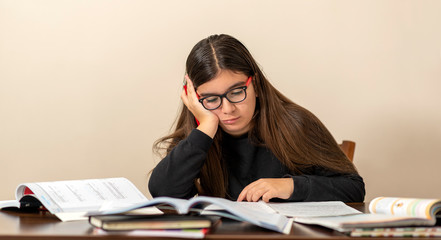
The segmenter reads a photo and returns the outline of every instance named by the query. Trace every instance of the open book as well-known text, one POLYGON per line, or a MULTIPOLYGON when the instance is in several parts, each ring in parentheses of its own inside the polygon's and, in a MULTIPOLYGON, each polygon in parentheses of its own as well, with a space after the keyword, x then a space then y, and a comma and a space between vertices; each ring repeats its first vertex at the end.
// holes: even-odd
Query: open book
POLYGON ((269 211, 268 206, 263 202, 255 202, 251 203, 247 202, 238 202, 220 198, 203 196, 199 196, 189 200, 167 197, 159 197, 132 205, 132 206, 116 209, 111 205, 111 210, 107 210, 95 212, 92 211, 87 214, 92 216, 118 214, 127 212, 146 207, 167 205, 173 209, 179 214, 187 214, 192 212, 217 215, 230 218, 241 221, 245 221, 261 227, 286 234, 290 233, 292 225, 292 220, 283 215, 269 211), (207 206, 213 204, 219 209, 222 209, 223 211, 212 210, 204 211, 207 206))
POLYGON ((0 208, 5 208, 12 207, 24 209, 39 209, 44 208, 58 217, 61 221, 87 219, 84 214, 90 211, 97 211, 104 205, 112 203, 115 206, 123 206, 146 200, 147 199, 135 186, 132 182, 125 178, 107 178, 105 179, 95 179, 79 180, 63 181, 28 183, 21 184, 17 187, 15 192, 16 200, 0 201, 0 208))
POLYGON ((343 232, 348 232, 354 229, 359 228, 392 227, 415 226, 435 226, 437 216, 440 217, 441 211, 441 199, 428 199, 408 198, 378 197, 371 201, 369 208, 370 213, 358 214, 342 216, 318 217, 304 217, 294 218, 294 222, 319 225, 343 232))

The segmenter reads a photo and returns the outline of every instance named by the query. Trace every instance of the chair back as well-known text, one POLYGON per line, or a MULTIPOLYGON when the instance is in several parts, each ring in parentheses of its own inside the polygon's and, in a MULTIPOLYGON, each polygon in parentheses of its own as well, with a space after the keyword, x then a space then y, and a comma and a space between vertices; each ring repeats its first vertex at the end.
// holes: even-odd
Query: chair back
POLYGON ((355 142, 347 140, 343 140, 341 144, 339 144, 340 147, 345 154, 349 159, 351 161, 353 161, 354 154, 355 150, 355 146, 356 146, 355 142))

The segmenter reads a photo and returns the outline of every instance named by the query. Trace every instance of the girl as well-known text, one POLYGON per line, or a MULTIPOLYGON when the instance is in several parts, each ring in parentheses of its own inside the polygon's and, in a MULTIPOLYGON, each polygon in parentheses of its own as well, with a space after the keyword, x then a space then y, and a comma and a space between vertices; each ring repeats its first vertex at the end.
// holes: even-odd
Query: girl
POLYGON ((363 202, 365 193, 364 183, 351 161, 344 154, 330 133, 317 117, 304 108, 292 102, 270 84, 245 46, 235 38, 227 35, 213 35, 197 43, 191 51, 186 62, 186 86, 181 95, 183 106, 173 133, 158 140, 155 144, 155 150, 166 149, 166 155, 153 170, 149 182, 149 189, 152 197, 165 196, 181 198, 190 198, 197 194, 226 198, 239 201, 308 201, 338 200, 348 202, 363 202))

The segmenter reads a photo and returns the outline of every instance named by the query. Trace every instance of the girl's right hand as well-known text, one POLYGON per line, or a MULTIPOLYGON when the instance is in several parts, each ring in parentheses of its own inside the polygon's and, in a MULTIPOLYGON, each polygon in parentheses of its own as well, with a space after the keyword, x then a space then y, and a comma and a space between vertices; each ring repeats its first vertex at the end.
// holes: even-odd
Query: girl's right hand
POLYGON ((206 110, 198 100, 198 96, 196 92, 193 84, 188 75, 185 75, 185 78, 187 86, 187 90, 183 89, 181 96, 181 98, 186 107, 188 108, 199 122, 200 123, 197 129, 203 132, 212 138, 214 138, 218 128, 219 120, 215 114, 208 110, 206 110))

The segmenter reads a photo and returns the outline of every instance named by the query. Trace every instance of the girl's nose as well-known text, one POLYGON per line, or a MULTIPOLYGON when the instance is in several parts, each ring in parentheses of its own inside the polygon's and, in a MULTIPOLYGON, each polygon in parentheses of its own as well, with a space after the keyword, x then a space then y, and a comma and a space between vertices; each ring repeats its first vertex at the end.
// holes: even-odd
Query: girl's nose
POLYGON ((221 106, 222 110, 223 113, 225 114, 229 114, 235 111, 236 108, 234 103, 230 103, 227 99, 224 98, 221 106))

